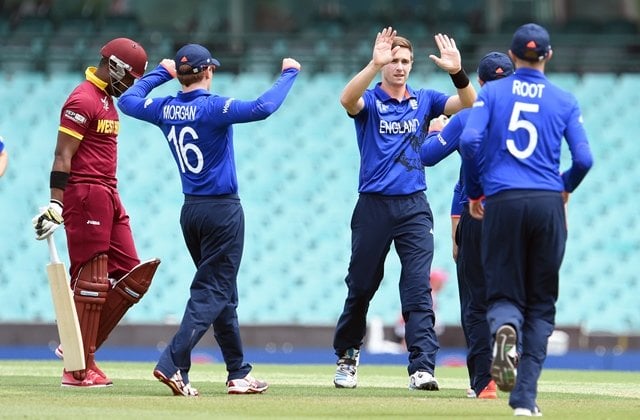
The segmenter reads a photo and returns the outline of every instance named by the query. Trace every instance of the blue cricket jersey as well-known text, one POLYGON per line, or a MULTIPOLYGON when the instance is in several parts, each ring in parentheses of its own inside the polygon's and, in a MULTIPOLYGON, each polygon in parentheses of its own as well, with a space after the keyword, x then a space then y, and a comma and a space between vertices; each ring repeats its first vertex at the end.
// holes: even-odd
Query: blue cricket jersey
POLYGON ((144 99, 154 88, 172 79, 164 67, 158 66, 139 80, 120 97, 118 105, 122 112, 135 118, 149 122, 158 126, 164 134, 180 172, 183 192, 190 195, 205 196, 236 194, 238 190, 233 141, 232 124, 262 120, 266 118, 278 109, 283 102, 299 71, 295 69, 285 69, 271 88, 254 101, 242 101, 234 98, 218 96, 202 89, 185 93, 180 91, 174 96, 144 99))
MULTIPOLYGON (((463 131, 472 108, 466 108, 461 110, 450 118, 447 124, 441 132, 433 132, 429 134, 420 151, 420 157, 423 165, 428 166, 434 166, 455 151, 459 151, 460 136, 463 131)), ((454 189, 454 196, 452 202, 451 215, 460 215, 463 205, 468 202, 465 185, 464 187, 463 167, 461 165, 459 178, 454 189)))
POLYGON ((421 146, 427 136, 429 121, 443 113, 448 96, 439 92, 427 89, 412 90, 407 84, 405 98, 401 101, 391 98, 381 87, 379 82, 374 89, 367 89, 363 95, 365 106, 354 118, 360 156, 359 193, 375 193, 385 195, 406 195, 426 190, 425 172, 419 156, 421 146))
POLYGON ((572 192, 580 183, 592 165, 592 157, 578 104, 574 96, 551 83, 540 70, 519 67, 512 76, 485 84, 479 93, 461 137, 461 148, 467 192, 470 198, 476 199, 484 195, 491 196, 505 190, 526 189, 572 192), (562 137, 567 141, 572 158, 572 165, 567 171, 561 174, 559 169, 562 137), (479 157, 484 159, 482 171, 479 166, 479 157))
POLYGON ((454 187, 450 212, 451 217, 457 216, 458 218, 462 214, 463 208, 464 203, 468 202, 468 198, 463 190, 462 181, 460 178, 454 187))

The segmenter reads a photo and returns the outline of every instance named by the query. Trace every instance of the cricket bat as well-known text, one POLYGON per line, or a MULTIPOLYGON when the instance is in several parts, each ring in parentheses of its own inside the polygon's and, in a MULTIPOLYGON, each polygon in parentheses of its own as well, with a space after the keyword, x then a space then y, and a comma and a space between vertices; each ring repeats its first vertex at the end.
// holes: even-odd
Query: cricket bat
POLYGON ((64 368, 68 371, 75 371, 85 369, 85 358, 83 344, 80 327, 69 279, 64 264, 60 261, 52 235, 47 237, 47 241, 50 255, 50 262, 47 266, 47 271, 55 313, 60 342, 62 345, 64 356, 64 368))

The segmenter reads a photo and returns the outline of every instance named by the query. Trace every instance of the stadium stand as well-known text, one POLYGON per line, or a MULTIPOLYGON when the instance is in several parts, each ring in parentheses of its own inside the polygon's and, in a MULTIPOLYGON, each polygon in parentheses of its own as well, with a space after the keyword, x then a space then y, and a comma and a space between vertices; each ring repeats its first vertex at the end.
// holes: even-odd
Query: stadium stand
MULTIPOLYGON (((237 127, 235 145, 241 196, 246 214, 246 245, 239 278, 240 316, 245 324, 282 324, 333 325, 342 308, 350 243, 349 221, 357 193, 358 159, 352 123, 339 105, 338 96, 346 81, 366 62, 372 40, 364 37, 345 39, 345 16, 322 22, 298 36, 246 35, 257 39, 239 55, 219 47, 223 66, 215 75, 213 90, 223 95, 249 100, 270 86, 283 55, 305 54, 304 70, 280 113, 267 120, 237 127), (326 32, 328 38, 309 40, 326 32)), ((71 88, 81 79, 84 66, 95 63, 97 46, 110 36, 139 34, 149 45, 150 65, 169 55, 189 34, 175 30, 159 35, 152 23, 129 16, 116 19, 26 19, 17 24, 0 17, 0 34, 5 40, 0 47, 0 129, 12 157, 9 172, 0 180, 1 213, 0 236, 0 321, 53 321, 53 316, 44 266, 47 260, 46 245, 34 240, 30 220, 48 196, 47 181, 55 139, 59 109, 71 88)), ((548 77, 575 94, 580 102, 597 164, 583 186, 572 198, 569 207, 570 238, 561 277, 557 324, 623 333, 640 330, 640 309, 632 299, 640 293, 640 278, 634 266, 640 251, 640 215, 632 199, 640 190, 640 144, 634 139, 640 131, 637 107, 640 103, 640 80, 637 51, 615 66, 597 67, 573 54, 576 37, 558 43, 558 54, 576 58, 576 62, 559 62, 548 77)), ((123 117, 120 140, 119 173, 123 201, 128 210, 141 258, 159 257, 163 261, 147 297, 126 315, 126 323, 172 323, 179 319, 194 269, 183 243, 178 222, 181 203, 180 184, 163 138, 155 127, 123 117), (149 223, 150 212, 166 222, 161 230, 149 223)), ((454 156, 435 168, 427 169, 428 196, 435 214, 436 248, 434 267, 442 268, 455 278, 449 239, 449 205, 460 161, 454 156)), ((386 276, 370 310, 390 325, 397 320, 399 263, 392 250, 385 269, 386 276)), ((452 92, 450 79, 422 57, 417 59, 410 84, 452 92)), ((464 37, 465 62, 474 64, 486 49, 506 49, 504 33, 464 37)), ((438 297, 438 317, 443 325, 459 324, 459 308, 456 281, 450 281, 438 297)), ((414 23, 406 26, 421 54, 433 48, 424 28, 414 23)), ((626 25, 614 39, 629 52, 637 42, 637 26, 626 25)), ((217 37, 216 28, 198 26, 202 38, 217 37)), ((174 93, 179 87, 175 82, 160 89, 158 95, 174 93)), ((61 255, 67 256, 62 234, 56 234, 61 255)), ((219 37, 213 45, 224 45, 229 38, 219 37)))
MULTIPOLYGON (((347 81, 347 75, 302 76, 284 111, 269 121, 250 124, 237 132, 236 146, 241 192, 247 219, 246 253, 240 275, 241 315, 253 324, 296 323, 330 325, 340 311, 349 252, 349 217, 356 198, 357 156, 350 121, 337 105, 337 88, 347 81), (317 104, 306 106, 310 98, 317 98, 317 104)), ((584 107, 586 119, 598 163, 583 189, 572 199, 570 209, 570 239, 562 275, 562 291, 558 309, 558 323, 624 331, 638 329, 637 306, 621 304, 640 287, 636 272, 622 262, 632 260, 640 248, 638 233, 640 222, 627 193, 640 190, 640 173, 633 157, 640 155, 640 147, 624 134, 629 127, 639 128, 631 111, 611 118, 616 124, 601 127, 609 119, 601 106, 602 100, 623 85, 631 103, 638 103, 639 77, 590 74, 580 78, 554 73, 550 77, 573 87, 584 107), (617 228, 613 220, 626 220, 625 225, 617 228)), ((12 294, 11 304, 0 307, 0 320, 51 320, 52 312, 43 268, 47 247, 31 238, 30 218, 47 195, 46 180, 57 117, 57 108, 77 75, 63 80, 47 79, 35 72, 11 75, 11 83, 45 102, 50 111, 43 114, 41 107, 21 107, 16 104, 2 110, 5 137, 19 140, 20 147, 14 147, 12 167, 30 169, 11 171, 0 185, 3 201, 13 205, 4 209, 8 223, 2 226, 3 241, 2 290, 12 294)), ((180 189, 172 160, 156 128, 123 118, 119 167, 122 197, 132 217, 132 224, 142 258, 157 256, 164 260, 149 296, 127 315, 127 322, 168 322, 182 315, 174 311, 187 296, 185 290, 194 272, 179 231, 180 189), (150 211, 167 222, 161 233, 147 224, 150 211)), ((458 159, 452 157, 442 166, 427 170, 430 200, 436 216, 437 240, 435 265, 451 272, 448 210, 452 184, 457 172, 458 159)), ((396 281, 399 265, 395 256, 387 263, 387 277, 370 310, 389 322, 395 321, 397 305, 396 281)), ((269 86, 271 75, 235 75, 222 73, 216 76, 232 84, 235 96, 248 99, 269 86)), ((454 281, 438 297, 438 315, 444 324, 457 324, 458 308, 454 281)), ((175 89, 175 85, 166 88, 165 94, 175 89)), ((426 77, 437 85, 437 77, 426 77)))

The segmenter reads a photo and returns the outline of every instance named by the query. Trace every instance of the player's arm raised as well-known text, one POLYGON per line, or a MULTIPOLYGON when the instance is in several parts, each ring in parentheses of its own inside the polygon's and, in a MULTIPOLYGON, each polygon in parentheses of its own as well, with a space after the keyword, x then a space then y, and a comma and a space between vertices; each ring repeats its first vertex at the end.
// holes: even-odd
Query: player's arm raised
POLYGON ((392 45, 397 32, 391 27, 387 27, 377 34, 373 50, 372 59, 364 69, 363 69, 347 83, 340 97, 340 101, 345 110, 351 115, 357 115, 364 107, 364 101, 362 97, 365 91, 383 66, 389 63, 393 60, 393 55, 400 47, 398 46, 392 50, 392 45))
POLYGON ((450 97, 445 106, 444 113, 448 115, 454 114, 463 108, 471 107, 476 98, 476 92, 464 70, 461 63, 461 57, 454 40, 445 34, 436 34, 434 38, 440 53, 440 57, 432 54, 428 57, 435 62, 437 66, 449 73, 457 90, 458 94, 450 97))
POLYGON ((147 97, 154 89, 163 84, 172 80, 177 77, 175 63, 172 59, 165 58, 153 69, 140 78, 136 83, 128 88, 119 98, 117 104, 118 108, 126 115, 155 124, 158 113, 157 109, 162 106, 162 101, 148 100, 147 97))

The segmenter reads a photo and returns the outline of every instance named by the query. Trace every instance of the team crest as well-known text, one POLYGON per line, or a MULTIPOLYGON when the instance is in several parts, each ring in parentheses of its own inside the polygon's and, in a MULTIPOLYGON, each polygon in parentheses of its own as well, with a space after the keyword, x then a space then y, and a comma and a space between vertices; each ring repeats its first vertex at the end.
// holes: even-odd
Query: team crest
POLYGON ((389 107, 380 101, 378 100, 376 100, 376 105, 380 113, 386 113, 389 111, 389 107))
POLYGON ((108 111, 110 107, 109 103, 108 98, 106 95, 105 97, 101 98, 101 101, 103 105, 103 109, 106 111, 108 111))

